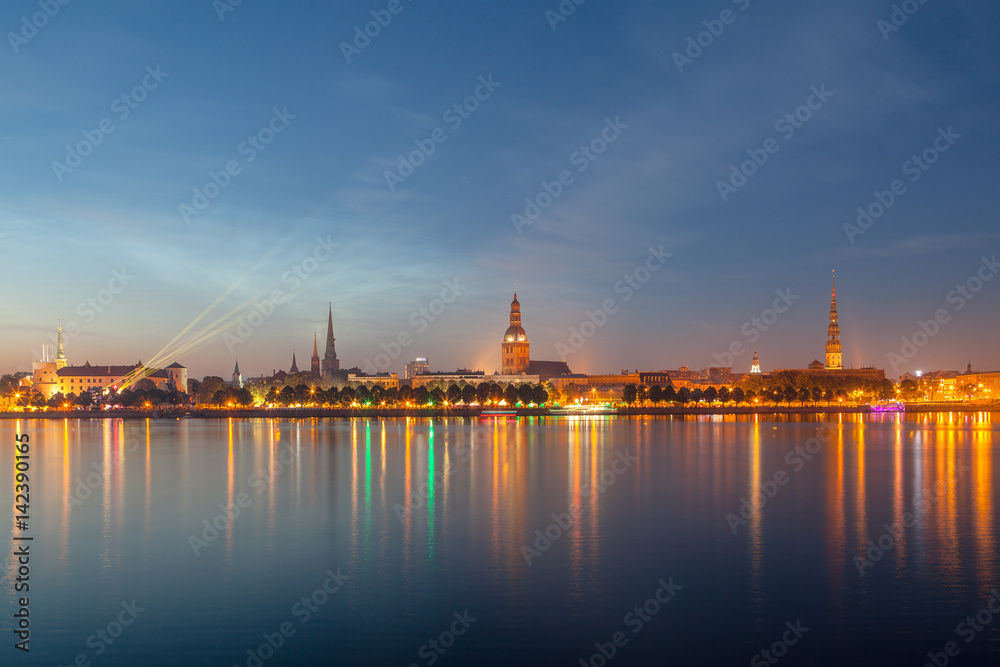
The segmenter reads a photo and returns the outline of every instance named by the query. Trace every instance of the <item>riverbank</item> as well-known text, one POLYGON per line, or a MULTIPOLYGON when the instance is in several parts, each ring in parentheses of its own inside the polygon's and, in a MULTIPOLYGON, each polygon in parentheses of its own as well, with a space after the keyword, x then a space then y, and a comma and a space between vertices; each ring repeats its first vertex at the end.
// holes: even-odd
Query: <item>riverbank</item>
MULTIPOLYGON (((258 409, 182 409, 87 411, 82 410, 31 412, 0 412, 0 419, 131 419, 197 418, 208 419, 237 418, 349 418, 368 417, 391 418, 464 417, 473 418, 540 417, 563 418, 569 416, 636 416, 741 415, 755 414, 766 415, 838 414, 851 413, 869 413, 868 405, 852 406, 832 405, 828 406, 762 406, 696 407, 692 406, 650 407, 620 407, 615 412, 601 413, 553 413, 547 408, 518 408, 515 415, 484 415, 480 406, 457 406, 438 408, 280 408, 258 409)), ((906 406, 906 414, 946 412, 974 413, 1000 411, 1000 404, 978 405, 946 403, 942 404, 919 403, 906 406)))

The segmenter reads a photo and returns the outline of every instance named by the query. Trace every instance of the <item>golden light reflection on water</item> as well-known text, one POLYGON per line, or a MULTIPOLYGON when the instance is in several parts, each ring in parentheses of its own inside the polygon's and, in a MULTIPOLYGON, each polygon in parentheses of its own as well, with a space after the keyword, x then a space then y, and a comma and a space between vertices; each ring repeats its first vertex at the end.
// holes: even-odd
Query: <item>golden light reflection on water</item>
POLYGON ((846 545, 845 529, 846 525, 844 489, 844 424, 827 424, 827 444, 823 447, 832 447, 834 464, 828 467, 826 492, 828 524, 827 544, 828 550, 830 588, 834 600, 840 602, 846 545), (834 433, 829 433, 830 428, 835 429, 834 433))
POLYGON ((867 463, 866 450, 866 436, 864 424, 855 424, 851 431, 855 446, 854 463, 856 470, 854 507, 854 520, 856 551, 856 556, 863 557, 866 550, 869 531, 867 513, 867 492, 865 472, 867 463))
POLYGON ((972 433, 972 461, 975 499, 974 508, 974 536, 977 552, 976 560, 978 581, 983 585, 996 578, 997 553, 992 492, 994 487, 993 472, 993 455, 994 445, 991 431, 981 428, 973 428, 972 433))
MULTIPOLYGON (((36 471, 52 484, 52 515, 36 524, 48 532, 57 570, 65 573, 79 556, 74 548, 79 522, 89 519, 101 541, 96 551, 107 577, 121 565, 128 526, 141 529, 147 553, 162 514, 190 504, 186 491, 208 500, 197 506, 192 532, 217 513, 220 501, 232 507, 252 468, 273 476, 244 518, 229 523, 216 546, 231 567, 245 536, 264 539, 271 559, 281 550, 283 518, 318 515, 327 521, 341 512, 351 564, 363 569, 398 558, 406 580, 425 580, 446 558, 474 543, 487 571, 516 587, 532 580, 520 547, 533 541, 538 517, 569 511, 574 520, 553 552, 565 551, 568 589, 579 595, 600 578, 611 547, 606 538, 623 511, 650 512, 649 502, 681 502, 665 511, 714 519, 722 540, 731 537, 722 516, 733 507, 729 499, 755 493, 779 468, 818 481, 814 486, 798 476, 762 507, 751 501, 746 529, 747 581, 754 600, 767 600, 765 571, 776 540, 789 539, 776 515, 791 503, 811 503, 821 511, 813 525, 820 534, 831 598, 843 601, 843 591, 860 582, 862 590, 872 590, 870 578, 884 570, 897 580, 924 571, 956 584, 974 577, 981 588, 996 584, 997 547, 994 421, 990 413, 868 417, 847 414, 809 423, 829 435, 821 451, 799 474, 790 471, 782 458, 800 436, 765 418, 706 420, 634 419, 492 420, 488 422, 359 419, 336 424, 336 439, 325 439, 326 421, 121 422, 31 421, 36 471), (853 564, 884 531, 885 522, 900 527, 911 513, 914 519, 870 572, 859 578, 853 564), (602 494, 601 474, 613 464, 616 449, 627 446, 640 461, 602 494), (93 472, 103 479, 82 509, 68 504, 77 482, 93 472), (291 466, 277 456, 286 444, 294 452, 291 466), (157 480, 156 507, 153 502, 154 474, 157 480), (202 434, 189 442, 192 427, 202 434), (212 459, 204 450, 217 445, 212 459), (396 503, 409 510, 397 515, 396 503)), ((22 422, 0 424, 7 433, 21 432, 22 422)), ((303 521, 300 530, 323 531, 303 521)))
POLYGON ((749 523, 748 527, 750 542, 749 552, 750 568, 750 586, 757 612, 764 600, 765 594, 762 580, 763 560, 763 538, 762 524, 763 520, 761 503, 755 502, 755 497, 761 488, 761 442, 760 423, 756 418, 751 427, 751 433, 748 489, 751 496, 747 496, 749 502, 749 523))
MULTIPOLYGON (((225 507, 234 512, 235 500, 235 466, 233 432, 233 418, 229 418, 227 425, 227 484, 226 503, 225 507)), ((225 530, 225 562, 230 566, 232 565, 233 537, 235 523, 234 519, 227 522, 225 530)))
MULTIPOLYGON (((906 518, 904 479, 904 434, 902 420, 897 418, 894 423, 893 434, 893 491, 892 495, 893 509, 893 526, 905 526, 906 518)), ((899 578, 907 562, 907 544, 909 537, 904 531, 896 545, 896 562, 895 573, 899 578)))

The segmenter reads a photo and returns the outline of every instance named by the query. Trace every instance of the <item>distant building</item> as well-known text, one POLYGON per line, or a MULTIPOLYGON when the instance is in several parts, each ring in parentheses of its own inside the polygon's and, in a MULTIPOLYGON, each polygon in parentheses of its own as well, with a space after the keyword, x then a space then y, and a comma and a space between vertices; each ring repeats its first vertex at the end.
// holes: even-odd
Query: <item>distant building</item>
POLYGON ((234 371, 232 377, 232 384, 234 387, 241 388, 243 387, 243 377, 239 369, 238 360, 236 362, 234 371))
POLYGON ((333 377, 340 369, 340 362, 336 355, 334 334, 332 318, 332 302, 329 307, 328 320, 328 327, 326 345, 324 357, 322 363, 322 375, 325 377, 333 377))
POLYGON ((760 363, 756 347, 755 347, 752 361, 750 373, 754 375, 761 375, 761 370, 760 363))
POLYGON ((364 385, 369 388, 377 385, 381 386, 385 389, 396 388, 398 389, 400 385, 399 378, 397 373, 384 373, 368 374, 360 373, 348 373, 347 378, 348 386, 355 387, 360 385, 364 385))
POLYGON ((407 362, 404 366, 404 380, 411 380, 418 375, 430 372, 429 371, 429 364, 427 358, 416 358, 413 362, 407 362))
POLYGON ((314 345, 313 354, 311 360, 311 372, 315 380, 321 378, 321 365, 318 353, 318 342, 316 333, 314 331, 314 345))
POLYGON ((504 335, 502 343, 502 373, 508 375, 514 375, 527 372, 529 364, 529 342, 525 332, 521 325, 520 305, 515 290, 514 297, 510 307, 510 325, 504 335))
POLYGON ((571 374, 571 370, 566 361, 542 361, 530 360, 528 366, 526 373, 530 375, 538 376, 540 382, 545 382, 554 377, 571 374))
POLYGON ((61 325, 58 330, 57 353, 53 361, 44 360, 33 363, 32 389, 44 395, 47 400, 59 392, 65 395, 73 393, 78 395, 82 392, 107 388, 120 389, 132 386, 141 379, 150 379, 157 388, 182 392, 187 392, 187 369, 178 363, 172 364, 165 369, 148 368, 140 362, 134 365, 120 365, 94 366, 87 362, 82 366, 69 366, 63 348, 61 325))
POLYGON ((293 350, 293 356, 291 366, 288 372, 290 374, 292 374, 300 372, 297 366, 295 353, 293 350))
POLYGON ((438 384, 445 386, 462 383, 476 385, 486 382, 494 382, 498 384, 537 384, 541 381, 538 375, 518 374, 514 375, 500 374, 487 375, 482 371, 472 371, 465 369, 459 369, 453 372, 443 372, 425 373, 412 378, 411 383, 413 388, 438 384))
POLYGON ((839 370, 843 368, 842 359, 842 351, 835 290, 835 276, 832 284, 831 301, 827 336, 826 353, 826 361, 825 368, 828 370, 839 370))
POLYGON ((504 334, 502 342, 501 373, 510 376, 525 374, 539 377, 542 383, 554 377, 572 373, 566 361, 530 361, 529 343, 526 333, 521 324, 520 304, 515 291, 513 300, 510 307, 510 325, 504 334))

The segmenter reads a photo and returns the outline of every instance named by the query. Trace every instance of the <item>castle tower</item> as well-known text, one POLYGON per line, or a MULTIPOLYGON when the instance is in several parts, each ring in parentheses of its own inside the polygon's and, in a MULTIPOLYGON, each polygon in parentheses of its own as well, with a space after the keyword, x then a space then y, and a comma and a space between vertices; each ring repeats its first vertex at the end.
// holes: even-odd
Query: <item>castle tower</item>
POLYGON ((526 373, 529 365, 529 343, 525 332, 521 325, 520 305, 515 290, 510 312, 510 325, 504 335, 502 343, 502 373, 511 375, 522 374, 526 373))
POLYGON ((64 353, 63 344, 63 339, 61 322, 58 328, 58 335, 57 352, 55 360, 56 370, 64 368, 67 364, 67 360, 64 353))
POLYGON ((340 370, 340 363, 337 357, 335 349, 335 340, 332 319, 332 302, 329 309, 327 337, 325 353, 322 364, 322 376, 330 376, 340 370))
POLYGON ((756 347, 755 347, 750 374, 760 374, 761 372, 760 364, 758 355, 756 347))
POLYGON ((234 386, 241 388, 243 387, 243 378, 238 365, 238 359, 237 359, 233 375, 232 376, 232 381, 234 386))
POLYGON ((311 372, 314 378, 319 379, 321 375, 320 359, 318 353, 318 342, 317 335, 314 331, 314 348, 311 360, 311 372))
POLYGON ((297 373, 300 371, 299 370, 296 363, 295 353, 293 350, 293 357, 292 364, 289 370, 289 374, 293 373, 297 373))
POLYGON ((826 348, 826 359, 825 368, 828 370, 840 370, 843 368, 842 361, 842 351, 835 290, 835 277, 834 275, 832 287, 830 311, 826 348))

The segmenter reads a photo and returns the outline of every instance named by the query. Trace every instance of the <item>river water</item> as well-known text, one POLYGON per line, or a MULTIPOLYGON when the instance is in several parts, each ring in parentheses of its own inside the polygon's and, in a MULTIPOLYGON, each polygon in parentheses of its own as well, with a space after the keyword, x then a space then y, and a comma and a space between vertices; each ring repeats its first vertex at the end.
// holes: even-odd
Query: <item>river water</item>
POLYGON ((484 421, 459 419, 28 420, 0 422, 3 523, 9 525, 3 583, 0 664, 49 665, 589 665, 669 664, 688 665, 900 665, 1000 663, 1000 583, 998 556, 997 413, 915 415, 530 418, 484 421), (26 528, 17 526, 14 437, 29 436, 30 503, 26 528), (14 649, 20 597, 29 598, 30 654, 14 649), (18 591, 17 548, 30 543, 30 592, 18 591))

